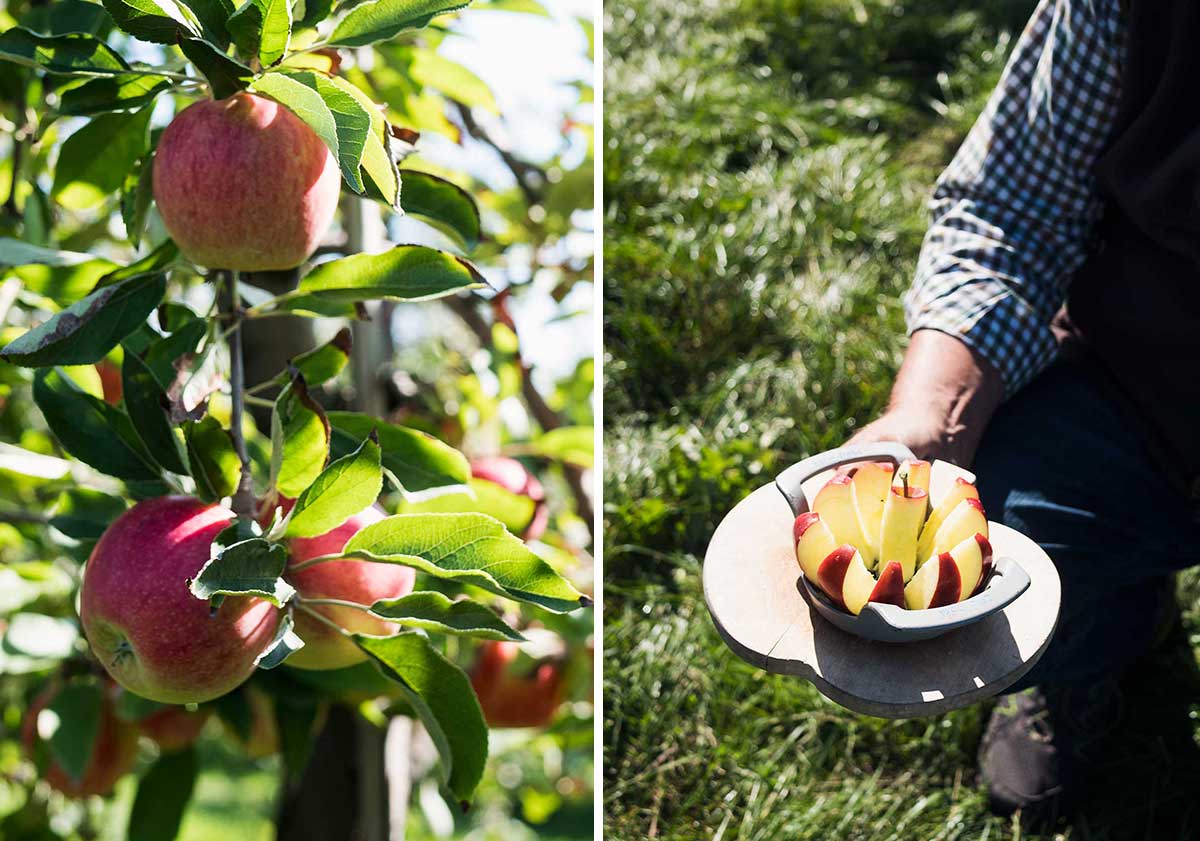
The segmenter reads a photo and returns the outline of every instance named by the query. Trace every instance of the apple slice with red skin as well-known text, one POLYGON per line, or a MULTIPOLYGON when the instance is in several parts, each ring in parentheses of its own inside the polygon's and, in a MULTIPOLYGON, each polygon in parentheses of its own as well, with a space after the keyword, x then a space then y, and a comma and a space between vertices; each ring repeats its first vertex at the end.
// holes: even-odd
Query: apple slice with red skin
POLYGON ((919 487, 909 485, 906 496, 904 487, 891 486, 884 506, 880 542, 880 563, 897 561, 901 563, 905 580, 911 579, 916 568, 918 535, 927 507, 927 492, 919 487))
POLYGON ((993 550, 989 540, 981 534, 976 534, 974 538, 978 545, 982 556, 980 577, 976 586, 971 592, 971 596, 978 594, 984 587, 986 583, 993 566, 993 550))
POLYGON ((875 602, 891 604, 901 607, 905 606, 904 580, 902 565, 896 561, 891 561, 887 563, 869 597, 867 602, 875 602))
POLYGON ((931 476, 931 466, 929 462, 922 460, 911 460, 903 462, 897 467, 892 482, 892 486, 902 488, 921 488, 928 496, 931 476))
POLYGON ((985 538, 989 537, 988 523, 982 504, 978 498, 966 498, 959 502, 938 529, 933 540, 930 556, 939 555, 952 549, 966 539, 976 534, 980 534, 985 538))
POLYGON ((814 497, 812 511, 819 514, 831 530, 838 545, 848 544, 857 547, 866 546, 867 542, 860 525, 858 512, 855 503, 851 476, 841 474, 829 480, 814 497))
POLYGON ((921 532, 918 544, 918 558, 927 558, 933 553, 933 542, 938 530, 945 520, 962 501, 968 498, 979 499, 979 493, 975 486, 961 477, 957 477, 943 498, 937 501, 929 515, 921 532))
POLYGON ((819 566, 824 559, 837 548, 837 543, 829 527, 816 512, 805 512, 796 517, 793 526, 793 534, 798 562, 805 575, 810 581, 817 582, 819 566))
POLYGON ((905 588, 905 602, 908 609, 915 610, 940 607, 958 602, 962 591, 962 580, 958 565, 949 552, 943 552, 935 558, 931 558, 920 567, 905 588))
POLYGON ((887 462, 869 462, 858 466, 852 477, 853 495, 860 522, 860 527, 867 544, 860 547, 868 567, 873 567, 879 559, 880 535, 884 505, 892 482, 893 466, 887 462))
POLYGON ((844 544, 839 546, 821 562, 818 572, 818 582, 822 589, 841 607, 853 614, 858 615, 869 600, 878 583, 867 569, 858 550, 852 545, 844 544))

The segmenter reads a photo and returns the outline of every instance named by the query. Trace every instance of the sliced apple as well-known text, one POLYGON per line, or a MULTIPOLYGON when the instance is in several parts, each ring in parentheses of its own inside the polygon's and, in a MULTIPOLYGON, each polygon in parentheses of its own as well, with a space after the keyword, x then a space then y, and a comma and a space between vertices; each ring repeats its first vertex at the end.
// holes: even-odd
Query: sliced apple
POLYGON ((919 537, 917 556, 922 559, 930 557, 933 551, 933 541, 938 529, 954 509, 964 500, 970 498, 979 499, 979 492, 974 485, 958 476, 943 499, 938 502, 931 512, 919 537))
POLYGON ((986 537, 977 533, 961 542, 946 552, 957 566, 961 583, 961 592, 956 601, 962 601, 976 593, 983 576, 985 559, 990 569, 991 561, 991 547, 986 537))
POLYGON ((817 582, 820 563, 838 547, 831 530, 818 513, 812 512, 805 512, 794 519, 793 532, 798 562, 805 575, 810 581, 817 582))
POLYGON ((866 542, 860 549, 864 556, 864 562, 872 569, 879 557, 879 543, 884 503, 892 481, 893 468, 891 464, 886 462, 870 462, 859 466, 852 477, 853 493, 860 523, 860 527, 866 542))
POLYGON ((958 565, 949 552, 943 552, 935 558, 931 558, 920 567, 905 588, 905 603, 907 608, 915 610, 938 607, 958 602, 963 590, 962 581, 958 565))
POLYGON ((832 532, 838 545, 849 544, 857 548, 867 545, 859 521, 858 511, 855 504, 851 476, 839 475, 829 480, 816 495, 813 501, 812 510, 820 515, 832 532))
POLYGON ((989 537, 988 524, 982 504, 978 498, 966 498, 959 502, 936 531, 931 548, 930 557, 948 551, 963 541, 978 533, 985 538, 989 537))
POLYGON ((859 614, 878 584, 866 567, 858 550, 852 545, 844 544, 839 546, 819 564, 817 581, 823 590, 839 605, 855 615, 859 614))
POLYGON ((930 485, 931 467, 929 462, 921 460, 904 461, 897 467, 892 483, 893 487, 919 487, 928 494, 930 485))
POLYGON ((867 601, 891 604, 901 607, 905 606, 904 582, 902 565, 896 561, 890 561, 884 568, 867 601))
POLYGON ((880 565, 896 560, 901 564, 905 581, 911 579, 916 568, 918 535, 925 516, 927 504, 927 492, 919 487, 909 486, 907 497, 902 487, 891 486, 885 502, 882 519, 879 558, 880 565))
POLYGON ((977 534, 973 537, 979 545, 982 558, 981 563, 981 571, 979 580, 976 586, 971 593, 972 596, 981 591, 985 585, 989 575, 993 566, 993 552, 992 547, 988 539, 981 534, 977 534))

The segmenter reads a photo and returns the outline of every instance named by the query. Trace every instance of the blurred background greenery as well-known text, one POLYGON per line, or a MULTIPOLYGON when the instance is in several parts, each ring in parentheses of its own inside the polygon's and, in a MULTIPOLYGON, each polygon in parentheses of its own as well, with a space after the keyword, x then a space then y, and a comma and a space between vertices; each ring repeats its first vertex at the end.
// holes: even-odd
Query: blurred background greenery
MULTIPOLYGON (((722 645, 704 606, 699 570, 708 539, 724 513, 785 465, 838 445, 883 408, 906 339, 899 297, 910 282, 927 219, 924 205, 936 178, 979 113, 1034 2, 872 0, 627 0, 605 8, 605 280, 605 573, 604 792, 607 830, 611 838, 936 839, 1027 837, 1014 824, 989 816, 974 759, 989 704, 926 720, 887 721, 855 715, 826 701, 807 683, 754 670, 722 645)), ((1200 771, 1195 745, 1195 659, 1187 645, 1147 663, 1133 678, 1126 717, 1083 814, 1056 837, 1086 839, 1200 837, 1200 818, 1192 806, 1200 771)), ((1196 575, 1180 581, 1187 633, 1200 642, 1196 575)))

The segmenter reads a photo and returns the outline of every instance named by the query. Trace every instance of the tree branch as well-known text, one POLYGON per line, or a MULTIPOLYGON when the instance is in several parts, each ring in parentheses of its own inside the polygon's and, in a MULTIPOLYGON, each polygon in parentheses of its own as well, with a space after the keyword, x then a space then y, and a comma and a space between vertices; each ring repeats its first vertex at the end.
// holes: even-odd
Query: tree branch
POLYGON ((540 188, 547 183, 546 174, 541 168, 518 158, 492 138, 489 132, 475 120, 469 108, 462 103, 455 100, 450 100, 454 106, 465 129, 470 136, 493 149, 513 173, 520 189, 529 205, 540 204, 542 197, 540 188))
POLYGON ((237 289, 238 275, 236 271, 224 272, 225 282, 222 287, 221 311, 232 320, 232 326, 228 329, 227 338, 230 356, 231 412, 231 435, 241 468, 238 486, 233 497, 232 507, 236 515, 244 519, 253 519, 255 506, 250 460, 247 451, 243 430, 243 422, 245 402, 245 382, 241 327, 242 313, 237 289))

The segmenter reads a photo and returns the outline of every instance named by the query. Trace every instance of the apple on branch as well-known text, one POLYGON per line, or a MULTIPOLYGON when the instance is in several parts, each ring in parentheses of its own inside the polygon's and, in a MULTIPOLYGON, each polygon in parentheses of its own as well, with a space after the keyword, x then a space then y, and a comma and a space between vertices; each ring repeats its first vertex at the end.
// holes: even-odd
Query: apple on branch
POLYGON ((873 568, 879 560, 881 527, 885 500, 892 482, 893 468, 889 462, 870 462, 858 466, 852 476, 853 495, 865 543, 860 549, 868 566, 873 568))
POLYGON ((957 506, 964 500, 970 498, 979 499, 979 494, 975 486, 961 477, 957 477, 943 498, 936 502, 922 530, 918 545, 917 556, 922 559, 928 558, 933 550, 934 539, 940 526, 957 506))

